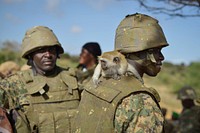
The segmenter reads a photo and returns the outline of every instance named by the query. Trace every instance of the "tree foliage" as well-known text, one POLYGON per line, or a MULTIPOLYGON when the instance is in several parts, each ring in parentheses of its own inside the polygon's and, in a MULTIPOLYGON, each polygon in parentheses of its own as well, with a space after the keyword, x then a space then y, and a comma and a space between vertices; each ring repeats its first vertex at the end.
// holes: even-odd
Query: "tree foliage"
POLYGON ((2 42, 0 45, 1 49, 7 51, 19 51, 20 44, 15 41, 10 41, 9 40, 2 42))
POLYGON ((173 92, 177 93, 179 89, 186 85, 188 85, 194 88, 200 97, 200 81, 199 83, 200 75, 199 69, 200 67, 200 61, 195 61, 197 62, 192 62, 188 65, 179 64, 177 65, 167 62, 164 62, 162 70, 156 78, 155 76, 155 80, 156 80, 158 84, 160 84, 164 85, 173 90, 173 92))

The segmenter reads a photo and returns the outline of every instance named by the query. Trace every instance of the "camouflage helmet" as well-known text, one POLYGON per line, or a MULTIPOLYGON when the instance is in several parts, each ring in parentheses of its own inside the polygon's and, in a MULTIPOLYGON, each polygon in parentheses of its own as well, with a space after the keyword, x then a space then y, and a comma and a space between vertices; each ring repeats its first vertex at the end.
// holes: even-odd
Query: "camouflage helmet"
POLYGON ((149 16, 143 14, 135 13, 137 14, 128 15, 123 19, 116 30, 115 41, 115 50, 118 50, 122 52, 123 53, 129 53, 141 51, 148 49, 157 47, 161 47, 168 46, 165 36, 157 20, 149 16))
POLYGON ((27 31, 24 38, 22 42, 22 52, 21 56, 26 59, 29 58, 26 56, 33 52, 42 47, 51 46, 57 46, 59 54, 62 54, 64 51, 56 36, 55 35, 52 30, 47 27, 41 26, 37 26, 32 28, 27 31))
POLYGON ((190 86, 185 86, 181 88, 178 93, 178 99, 182 100, 187 99, 193 99, 193 100, 197 99, 197 96, 195 90, 190 86))

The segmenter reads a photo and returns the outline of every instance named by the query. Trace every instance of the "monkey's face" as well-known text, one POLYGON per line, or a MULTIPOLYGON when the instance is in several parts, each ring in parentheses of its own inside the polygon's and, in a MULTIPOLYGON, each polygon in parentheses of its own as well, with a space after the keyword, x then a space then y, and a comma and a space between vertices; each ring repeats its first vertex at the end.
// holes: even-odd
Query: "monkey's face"
POLYGON ((102 59, 100 59, 101 68, 104 70, 107 70, 108 69, 107 62, 106 60, 102 59))
POLYGON ((101 68, 104 70, 106 70, 114 68, 118 68, 120 67, 121 59, 121 55, 122 57, 121 53, 120 53, 116 51, 112 51, 110 52, 106 52, 102 54, 103 55, 99 57, 99 63, 101 64, 101 68))
POLYGON ((120 65, 120 58, 118 57, 114 57, 111 59, 100 58, 100 61, 99 59, 101 66, 101 68, 104 70, 106 70, 110 68, 116 67, 120 65))

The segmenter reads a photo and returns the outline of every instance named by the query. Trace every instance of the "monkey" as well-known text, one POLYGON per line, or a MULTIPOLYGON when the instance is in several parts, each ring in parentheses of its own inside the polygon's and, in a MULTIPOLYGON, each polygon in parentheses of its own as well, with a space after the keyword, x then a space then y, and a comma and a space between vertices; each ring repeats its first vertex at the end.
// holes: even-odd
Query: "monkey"
POLYGON ((118 51, 108 51, 110 52, 105 52, 100 56, 98 58, 98 62, 99 62, 94 71, 94 73, 92 77, 93 82, 96 86, 100 83, 99 79, 101 75, 102 77, 107 78, 112 78, 116 80, 118 80, 120 79, 122 75, 129 75, 127 76, 133 75, 139 79, 139 80, 143 81, 139 75, 136 69, 129 63, 128 62, 124 55, 118 51))

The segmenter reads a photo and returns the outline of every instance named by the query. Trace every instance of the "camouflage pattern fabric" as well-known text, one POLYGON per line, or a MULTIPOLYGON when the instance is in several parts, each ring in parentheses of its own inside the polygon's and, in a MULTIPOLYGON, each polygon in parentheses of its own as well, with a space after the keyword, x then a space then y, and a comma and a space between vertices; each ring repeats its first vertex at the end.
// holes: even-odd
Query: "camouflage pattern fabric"
POLYGON ((134 95, 132 95, 124 99, 123 99, 122 103, 118 106, 116 110, 114 122, 115 128, 115 132, 119 132, 136 133, 145 133, 143 132, 150 133, 158 133, 162 132, 163 128, 163 124, 164 120, 162 113, 160 109, 152 98, 152 97, 146 94, 142 93, 134 95))
POLYGON ((9 110, 16 109, 18 114, 16 118, 13 118, 15 122, 15 125, 17 132, 22 133, 34 132, 45 133, 57 133, 70 132, 71 128, 70 126, 75 113, 79 103, 79 96, 77 88, 77 82, 75 77, 71 76, 72 74, 71 70, 66 70, 58 67, 56 73, 50 77, 44 77, 40 75, 33 76, 31 70, 23 71, 17 73, 5 79, 0 82, 0 107, 3 107, 9 110))
POLYGON ((176 132, 178 125, 178 120, 171 120, 165 119, 164 126, 165 133, 176 133, 177 131, 176 132))
POLYGON ((164 119, 158 104, 160 98, 156 90, 153 90, 153 88, 148 88, 143 85, 139 80, 132 76, 122 76, 120 80, 108 79, 101 77, 100 80, 102 81, 97 88, 94 88, 95 84, 91 81, 85 86, 78 109, 79 110, 75 120, 75 121, 79 123, 75 123, 73 128, 75 132, 80 133, 104 133, 123 132, 121 133, 128 132, 135 132, 135 129, 140 131, 141 128, 147 124, 149 128, 143 132, 152 132, 162 132, 162 128, 164 119), (135 124, 137 128, 133 128, 135 124))
POLYGON ((195 106, 190 109, 187 109, 182 112, 179 119, 179 131, 177 132, 184 133, 200 133, 200 106, 195 106))
POLYGON ((13 107, 18 106, 16 102, 17 100, 17 96, 21 93, 23 93, 28 92, 23 89, 24 88, 24 84, 17 79, 21 78, 16 74, 15 74, 10 77, 5 79, 0 82, 0 107, 11 108, 15 108, 13 107))

